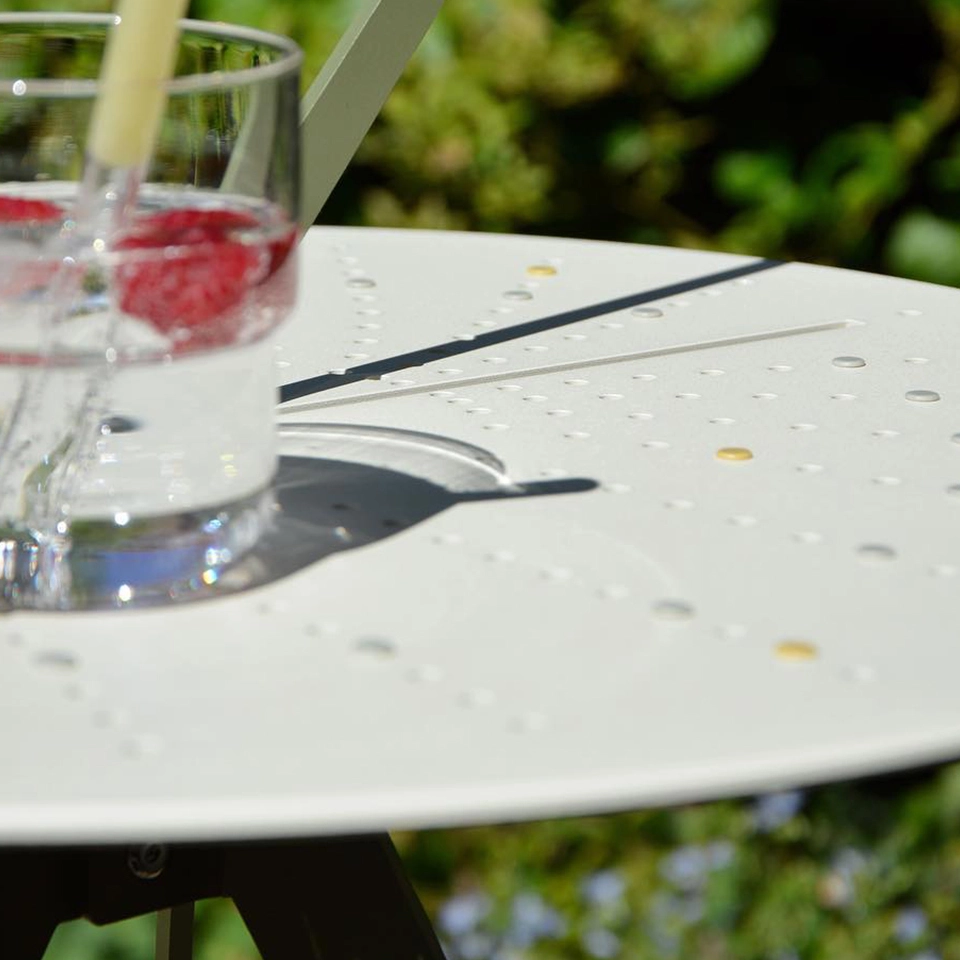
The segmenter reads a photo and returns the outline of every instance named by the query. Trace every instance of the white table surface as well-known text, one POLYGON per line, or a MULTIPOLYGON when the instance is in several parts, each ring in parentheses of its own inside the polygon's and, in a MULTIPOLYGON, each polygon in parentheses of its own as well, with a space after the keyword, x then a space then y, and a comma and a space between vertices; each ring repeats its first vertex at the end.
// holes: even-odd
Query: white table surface
MULTIPOLYGON (((277 348, 279 381, 290 384, 452 341, 471 350, 297 399, 280 408, 283 424, 331 423, 422 432, 485 448, 517 484, 593 481, 596 488, 547 496, 469 497, 363 547, 344 550, 271 585, 230 598, 166 609, 82 614, 15 614, 0 619, 0 843, 72 843, 305 836, 590 813, 752 792, 955 757, 960 751, 960 494, 960 368, 960 291, 794 263, 703 286, 698 278, 750 264, 749 257, 553 239, 323 228, 304 240, 302 304, 277 348), (469 339, 552 316, 541 332, 493 343, 469 339), (561 315, 619 298, 632 305, 576 320, 561 315), (717 459, 725 447, 750 448, 749 462, 717 459), (694 280, 684 293, 639 295, 694 280), (935 391, 940 400, 908 400, 913 390, 935 391), (863 367, 834 365, 842 355, 863 358, 863 367)), ((478 478, 480 494, 497 480, 478 478)))

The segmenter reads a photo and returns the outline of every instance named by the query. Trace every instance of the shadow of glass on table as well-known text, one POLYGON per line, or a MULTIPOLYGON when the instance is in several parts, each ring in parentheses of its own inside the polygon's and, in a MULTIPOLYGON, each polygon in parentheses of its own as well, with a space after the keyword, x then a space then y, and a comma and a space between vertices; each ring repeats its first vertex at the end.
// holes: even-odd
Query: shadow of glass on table
MULTIPOLYGON (((255 495, 255 529, 245 532, 242 521, 231 520, 229 508, 204 511, 206 540, 182 542, 178 535, 179 518, 124 518, 124 522, 74 522, 76 535, 54 577, 24 552, 23 577, 15 577, 17 608, 67 611, 165 606, 220 598, 277 582, 336 553, 368 546, 417 525, 454 506, 480 502, 589 492, 599 486, 594 479, 578 478, 525 482, 510 477, 505 464, 487 450, 450 438, 407 430, 361 425, 303 423, 280 425, 278 470, 270 488, 255 495), (42 581, 49 586, 29 589, 31 583, 42 581)), ((198 527, 195 516, 187 526, 198 527)))

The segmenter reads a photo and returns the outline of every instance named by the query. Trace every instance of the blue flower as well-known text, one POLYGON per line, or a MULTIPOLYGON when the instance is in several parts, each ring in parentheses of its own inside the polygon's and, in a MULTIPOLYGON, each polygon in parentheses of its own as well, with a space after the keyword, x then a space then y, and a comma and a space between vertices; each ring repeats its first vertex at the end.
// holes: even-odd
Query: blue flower
POLYGON ((710 858, 705 848, 691 845, 687 845, 675 849, 662 860, 660 866, 660 873, 666 880, 679 889, 687 891, 700 889, 706 881, 710 868, 710 858))
POLYGON ((927 929, 927 918, 923 909, 917 906, 904 907, 897 913, 894 924, 894 936, 899 943, 906 944, 914 942, 922 937, 927 929))
POLYGON ((588 905, 595 906, 609 905, 619 903, 623 898, 626 888, 626 884, 621 874, 617 870, 608 869, 593 873, 584 878, 580 885, 581 896, 588 905))
POLYGON ((581 943, 585 951, 591 956, 600 960, 610 960, 621 952, 621 942, 619 937, 612 932, 603 928, 593 928, 584 931, 581 937, 581 943))
POLYGON ((493 937, 487 934, 478 932, 469 932, 457 940, 456 947, 456 955, 463 960, 488 960, 495 949, 495 942, 493 937))
POLYGON ((540 939, 559 938, 566 934, 567 924, 563 916, 546 902, 539 894, 528 892, 516 894, 511 905, 511 924, 506 938, 512 946, 525 947, 540 939))
POLYGON ((721 870, 731 865, 734 859, 736 850, 734 844, 728 841, 716 841, 709 844, 706 849, 706 853, 710 870, 721 870))
POLYGON ((759 832, 768 833, 777 829, 795 817, 802 807, 804 800, 803 792, 796 790, 768 794, 757 798, 753 806, 752 813, 754 826, 759 832))
POLYGON ((456 895, 443 903, 438 910, 437 922, 440 929, 451 937, 458 937, 473 931, 490 912, 491 906, 490 898, 482 892, 476 891, 456 895))

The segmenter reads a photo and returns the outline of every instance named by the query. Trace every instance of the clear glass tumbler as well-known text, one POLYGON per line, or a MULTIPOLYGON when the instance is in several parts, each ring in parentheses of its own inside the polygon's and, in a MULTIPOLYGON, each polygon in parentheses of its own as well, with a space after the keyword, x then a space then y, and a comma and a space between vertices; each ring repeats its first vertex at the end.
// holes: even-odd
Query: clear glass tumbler
POLYGON ((5 14, 0 16, 0 595, 8 608, 72 609, 138 605, 211 595, 225 570, 256 542, 272 515, 271 483, 276 469, 275 380, 271 334, 292 308, 296 292, 300 51, 285 38, 227 25, 185 21, 155 153, 134 190, 122 195, 129 182, 102 179, 92 207, 85 145, 105 43, 115 20, 110 16, 5 14))

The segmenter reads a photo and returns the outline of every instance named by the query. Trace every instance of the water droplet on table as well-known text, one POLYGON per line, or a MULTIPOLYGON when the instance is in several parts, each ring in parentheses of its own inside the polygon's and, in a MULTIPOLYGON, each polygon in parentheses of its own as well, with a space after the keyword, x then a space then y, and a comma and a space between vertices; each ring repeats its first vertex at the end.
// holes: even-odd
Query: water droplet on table
POLYGON ((941 396, 938 392, 930 390, 911 390, 906 392, 905 396, 908 401, 927 403, 936 402, 940 400, 941 396))

